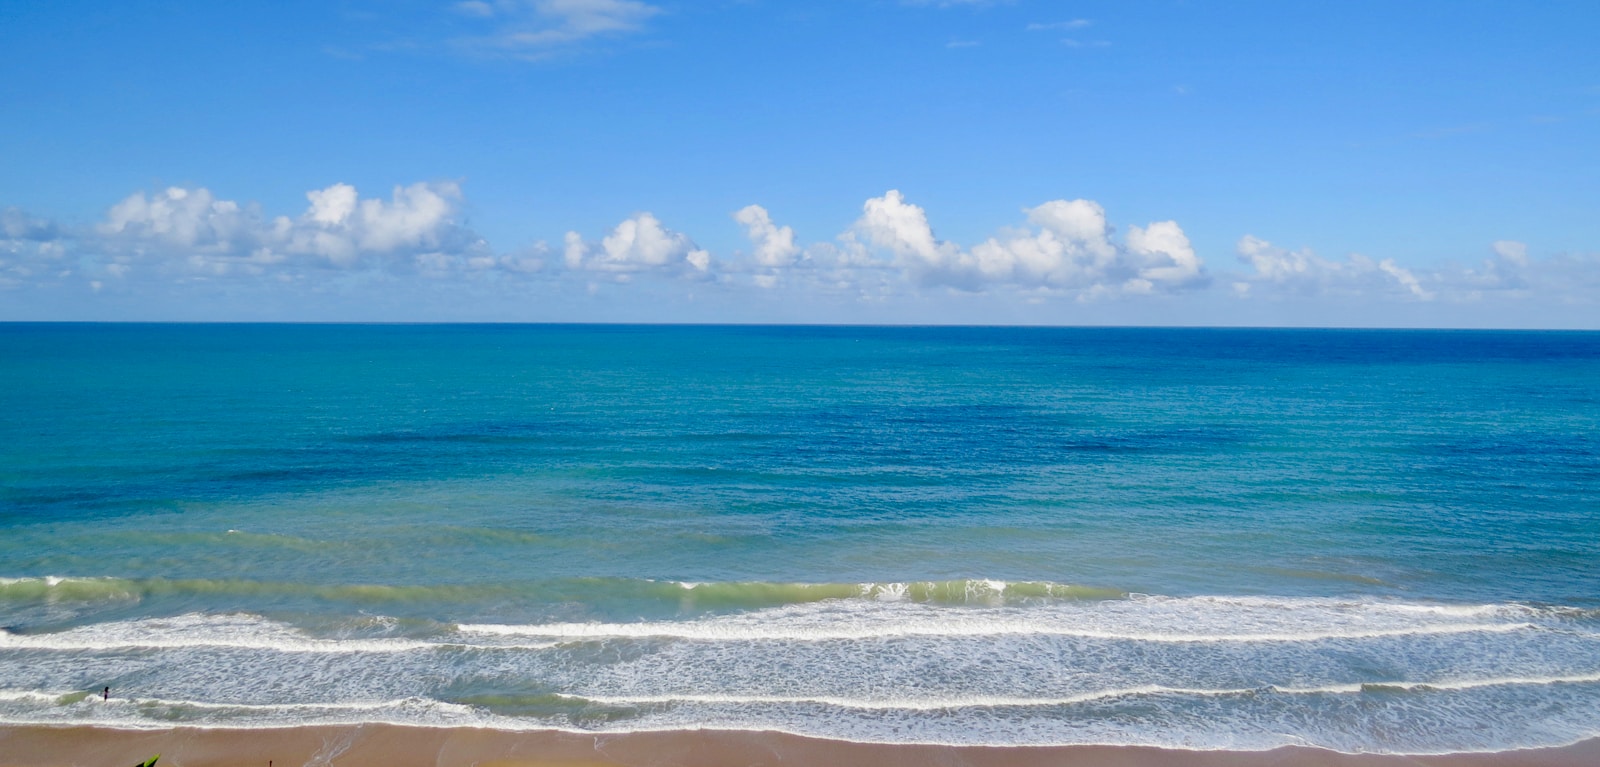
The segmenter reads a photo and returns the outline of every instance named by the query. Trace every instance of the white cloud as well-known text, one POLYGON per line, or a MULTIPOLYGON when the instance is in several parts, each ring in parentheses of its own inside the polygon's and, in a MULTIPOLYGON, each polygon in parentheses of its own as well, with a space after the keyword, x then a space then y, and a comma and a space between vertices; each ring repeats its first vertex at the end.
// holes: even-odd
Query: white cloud
POLYGON ((232 201, 218 199, 207 189, 170 188, 150 195, 140 192, 126 198, 111 207, 99 229, 102 234, 135 243, 162 245, 193 252, 227 253, 251 244, 262 235, 259 214, 232 201))
POLYGON ((391 200, 361 199, 353 186, 341 183, 305 194, 311 206, 296 221, 283 216, 274 220, 268 240, 269 249, 288 253, 320 256, 339 266, 351 266, 365 255, 438 250, 456 233, 453 219, 461 193, 456 183, 420 183, 394 188, 391 200))
POLYGON ((1087 200, 1055 200, 1024 211, 1030 224, 1037 228, 1016 229, 988 240, 973 249, 979 269, 987 279, 1036 286, 1071 287, 1091 287, 1104 281, 1107 272, 1117 261, 1117 249, 1109 240, 1110 231, 1102 206, 1087 200))
POLYGON ((1187 237, 1177 223, 1169 221, 1151 223, 1146 229, 1130 226, 1127 238, 1127 248, 1138 274, 1137 278, 1158 286, 1173 287, 1192 286, 1203 280, 1203 263, 1193 249, 1187 237))
POLYGON ((1430 300, 1434 297, 1431 292, 1423 288, 1419 280, 1411 271, 1396 264, 1393 259, 1384 259, 1378 262, 1379 269, 1404 287, 1421 300, 1430 300))
POLYGON ((895 263, 918 281, 978 292, 999 284, 1022 288, 1078 291, 1082 295, 1122 292, 1141 293, 1195 287, 1205 282, 1203 264, 1176 222, 1157 222, 1146 228, 1131 227, 1126 246, 1115 244, 1102 206, 1090 200, 1054 200, 1024 211, 1031 226, 1007 230, 967 251, 955 244, 935 238, 923 208, 907 203, 899 192, 894 190, 865 202, 862 216, 844 238, 848 244, 860 243, 891 253, 895 263))
POLYGON ((473 49, 497 51, 510 55, 538 58, 559 47, 572 45, 594 37, 639 31, 647 21, 663 12, 660 8, 637 0, 475 0, 454 4, 458 13, 479 20, 494 27, 488 34, 459 41, 473 49))
POLYGON ((712 264, 710 254, 696 245, 687 235, 667 229, 652 213, 644 212, 622 221, 596 246, 585 242, 577 232, 568 232, 565 239, 564 261, 569 268, 625 274, 644 270, 688 267, 693 272, 706 273, 712 264))
POLYGON ((589 248, 580 235, 574 231, 568 231, 564 237, 564 261, 567 267, 573 269, 581 268, 589 252, 589 248))
POLYGON ((1238 241, 1239 258, 1253 270, 1232 285, 1236 296, 1265 298, 1339 296, 1394 301, 1470 304, 1481 302, 1539 302, 1541 306, 1588 305, 1600 300, 1600 254, 1560 254, 1546 258, 1534 258, 1524 243, 1507 240, 1496 241, 1488 247, 1492 255, 1475 263, 1448 261, 1429 268, 1404 267, 1391 258, 1376 260, 1356 253, 1341 261, 1325 260, 1308 249, 1290 251, 1249 235, 1238 241))
POLYGON ((173 187, 151 194, 138 192, 113 205, 95 231, 93 248, 123 267, 141 259, 163 270, 215 276, 237 273, 259 275, 270 269, 317 266, 346 269, 372 267, 438 272, 447 267, 465 266, 468 256, 482 256, 487 244, 455 220, 461 192, 455 183, 418 183, 395 188, 389 200, 360 197, 355 187, 342 183, 305 193, 309 204, 301 216, 264 219, 257 206, 217 198, 209 189, 173 187))
POLYGON ((1515 241, 1502 240, 1492 243, 1492 249, 1497 256, 1517 266, 1527 266, 1529 262, 1527 244, 1515 241))
POLYGON ((905 202, 903 195, 897 190, 890 190, 883 197, 869 199, 863 205, 863 213, 849 233, 863 238, 872 246, 888 250, 895 256, 898 264, 916 271, 939 271, 955 267, 961 258, 960 248, 952 244, 939 242, 934 236, 925 212, 921 207, 905 202))
POLYGON ((791 227, 775 225, 766 209, 758 205, 750 205, 732 214, 734 219, 745 227, 747 236, 754 247, 752 254, 759 265, 766 267, 783 267, 791 265, 801 253, 801 249, 795 244, 795 233, 791 227))
POLYGON ((1392 259, 1375 260, 1360 254, 1352 254, 1343 261, 1333 261, 1322 258, 1309 249, 1291 251, 1246 234, 1236 245, 1240 261, 1250 265, 1255 272, 1246 278, 1253 284, 1269 284, 1284 290, 1305 295, 1332 293, 1394 294, 1398 289, 1419 300, 1431 300, 1434 296, 1410 270, 1400 266, 1392 259))

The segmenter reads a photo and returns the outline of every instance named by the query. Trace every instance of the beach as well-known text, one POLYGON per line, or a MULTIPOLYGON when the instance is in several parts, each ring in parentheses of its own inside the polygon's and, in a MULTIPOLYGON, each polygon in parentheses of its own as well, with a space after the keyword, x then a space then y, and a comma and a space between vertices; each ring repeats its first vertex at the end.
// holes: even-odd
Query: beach
POLYGON ((759 765, 854 767, 1148 767, 1586 767, 1600 761, 1600 739, 1565 747, 1488 753, 1407 756, 1339 753, 1317 749, 1288 747, 1258 752, 1182 750, 1108 746, 1014 748, 871 744, 814 739, 776 733, 712 731, 642 733, 598 736, 568 733, 515 733, 476 729, 418 728, 371 724, 359 726, 245 730, 177 728, 166 730, 119 730, 100 728, 0 728, 0 767, 50 767, 133 764, 160 753, 162 766, 183 767, 317 766, 362 767, 429 765, 436 767, 752 767, 759 765))

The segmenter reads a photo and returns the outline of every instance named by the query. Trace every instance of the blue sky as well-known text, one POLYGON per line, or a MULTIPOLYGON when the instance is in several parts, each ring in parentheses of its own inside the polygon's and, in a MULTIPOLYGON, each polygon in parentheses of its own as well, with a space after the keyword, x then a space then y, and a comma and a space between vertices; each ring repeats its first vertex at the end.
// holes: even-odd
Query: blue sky
POLYGON ((1588 2, 1010 2, 561 0, 85 3, 5 1, 0 21, 0 319, 649 321, 1600 327, 1600 5, 1588 2))

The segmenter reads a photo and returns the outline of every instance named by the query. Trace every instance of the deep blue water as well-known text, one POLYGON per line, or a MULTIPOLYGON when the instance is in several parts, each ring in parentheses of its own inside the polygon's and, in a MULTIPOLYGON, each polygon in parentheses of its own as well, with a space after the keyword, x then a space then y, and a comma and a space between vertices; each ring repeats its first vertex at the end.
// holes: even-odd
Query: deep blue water
POLYGON ((1558 744, 1600 732, 1600 333, 1535 332, 1150 329, 572 326, 0 325, 0 682, 0 720, 229 724, 369 720, 605 729, 710 726, 766 728, 867 740, 1009 743, 1127 742, 1254 749, 1298 740, 1345 750, 1439 751, 1558 744), (119 696, 103 704, 72 694, 110 684, 119 696))

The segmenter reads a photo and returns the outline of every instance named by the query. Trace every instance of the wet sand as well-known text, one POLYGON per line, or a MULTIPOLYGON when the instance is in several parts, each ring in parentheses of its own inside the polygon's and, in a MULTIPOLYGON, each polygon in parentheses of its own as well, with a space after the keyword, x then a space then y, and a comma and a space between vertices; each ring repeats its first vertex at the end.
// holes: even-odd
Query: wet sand
POLYGON ((209 729, 125 730, 91 727, 0 726, 0 767, 129 767, 159 752, 161 767, 289 767, 335 765, 342 767, 401 767, 409 765, 444 767, 735 767, 778 765, 837 767, 1199 767, 1403 767, 1589 767, 1600 763, 1600 738, 1563 748, 1432 756, 1350 755, 1308 748, 1283 748, 1265 752, 1189 751, 1134 747, 1085 746, 1016 748, 862 744, 801 737, 777 733, 701 731, 592 735, 551 732, 513 732, 465 728, 432 728, 373 724, 272 729, 209 729))

